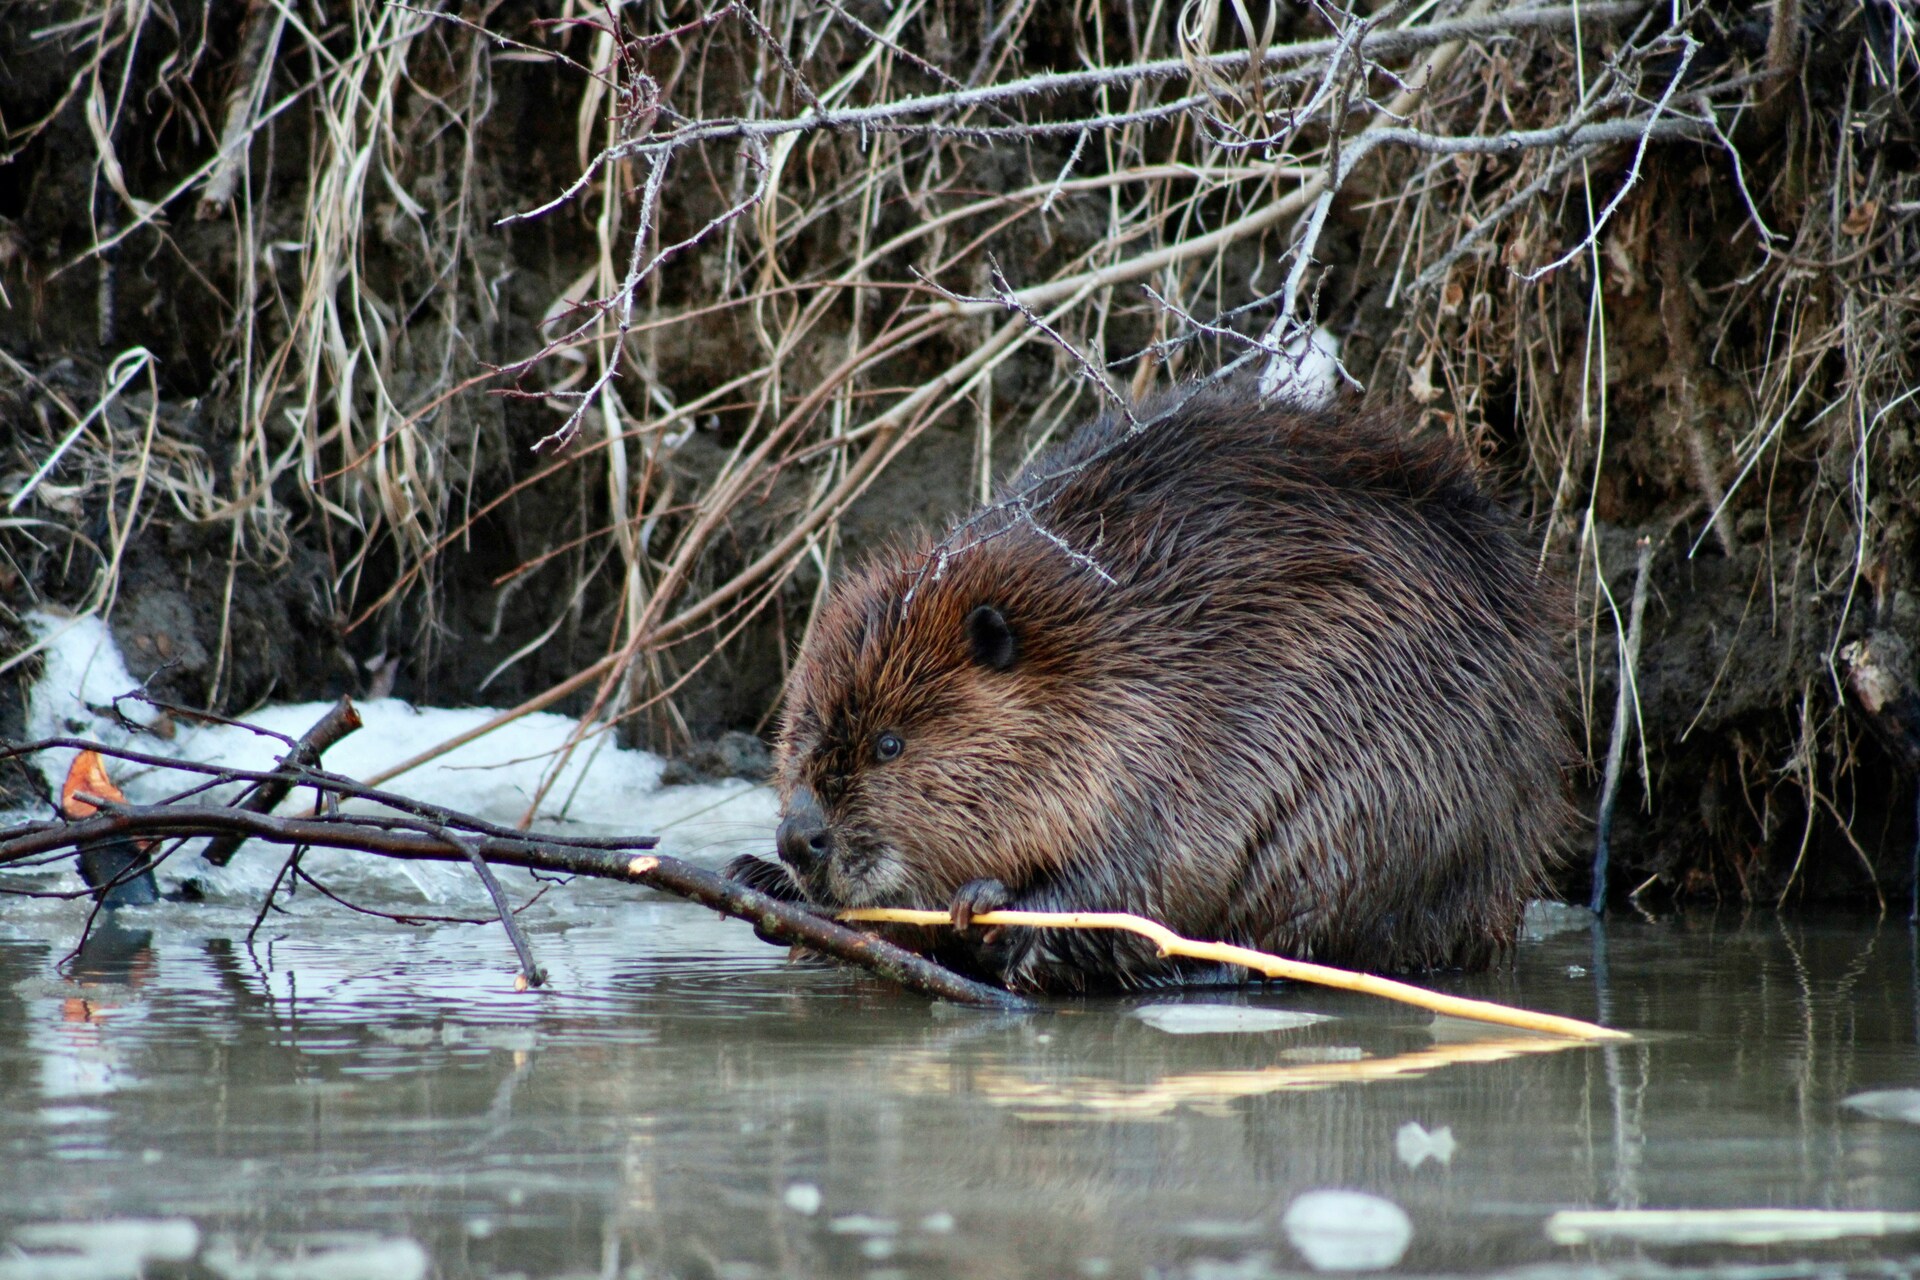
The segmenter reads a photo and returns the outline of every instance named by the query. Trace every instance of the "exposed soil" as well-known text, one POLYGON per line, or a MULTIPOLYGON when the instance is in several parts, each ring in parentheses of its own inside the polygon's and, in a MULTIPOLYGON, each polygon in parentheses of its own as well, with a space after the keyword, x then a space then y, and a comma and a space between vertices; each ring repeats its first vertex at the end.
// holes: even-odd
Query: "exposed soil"
MULTIPOLYGON (((1624 615, 1639 537, 1655 542, 1633 739, 1613 837, 1617 885, 1665 894, 1767 899, 1783 890, 1864 901, 1905 891, 1915 786, 1850 716, 1835 654, 1875 626, 1920 641, 1920 462, 1913 405, 1889 405, 1885 420, 1808 428, 1812 404, 1758 403, 1753 389, 1796 334, 1847 332, 1794 374, 1822 398, 1861 373, 1855 304, 1813 264, 1776 316, 1758 309, 1744 281, 1766 261, 1715 147, 1657 145, 1603 244, 1607 437, 1596 464, 1583 355, 1593 320, 1586 286, 1530 295, 1483 283, 1414 307, 1393 292, 1397 230, 1376 198, 1414 173, 1408 160, 1355 180, 1321 242, 1320 312, 1372 396, 1406 404, 1410 420, 1474 440, 1492 482, 1536 515, 1548 557, 1577 599, 1567 663, 1578 694, 1569 723, 1591 762, 1605 757, 1616 684, 1615 619, 1592 588, 1596 561, 1624 615), (1777 418, 1795 427, 1748 472, 1757 426, 1777 418)), ((87 607, 110 561, 118 567, 110 619, 131 670, 159 696, 239 714, 259 702, 389 692, 424 703, 512 705, 604 655, 623 599, 617 575, 604 571, 607 483, 599 471, 532 451, 558 420, 539 400, 463 394, 435 410, 448 498, 438 529, 478 514, 433 557, 302 471, 295 428, 244 436, 233 308, 242 247, 232 218, 196 219, 185 196, 165 223, 88 257, 115 212, 79 100, 63 100, 75 64, 46 53, 33 32, 85 6, 34 3, 0 15, 0 117, 10 127, 54 113, 0 169, 0 490, 13 494, 68 432, 58 406, 98 402, 112 355, 141 344, 156 356, 152 382, 137 376, 19 512, 36 523, 0 529, 0 654, 18 652, 28 609, 87 607), (162 443, 135 529, 120 530, 151 424, 162 443), (263 446, 287 451, 268 488, 247 494, 231 488, 263 446)), ((400 201, 388 202, 370 254, 417 304, 392 325, 394 398, 407 405, 540 347, 539 321, 591 261, 591 210, 496 228, 490 219, 573 180, 578 79, 549 65, 502 62, 491 70, 472 199, 485 210, 453 271, 493 282, 491 312, 441 309, 439 268, 400 201)), ((788 660, 820 583, 808 562, 718 651, 703 633, 661 652, 649 677, 673 697, 629 719, 631 736, 681 753, 687 778, 766 767, 741 734, 766 736, 788 660)), ((180 17, 191 69, 162 69, 162 41, 140 57, 149 95, 128 107, 118 152, 131 190, 163 192, 206 153, 209 113, 231 86, 244 6, 223 2, 180 17)), ((979 414, 950 416, 917 438, 844 515, 822 553, 843 564, 907 524, 941 522, 979 495, 979 414)), ((1844 24, 1801 81, 1815 87, 1744 126, 1749 166, 1774 165, 1766 212, 1783 230, 1826 213, 1788 197, 1826 198, 1818 167, 1864 37, 1844 24)), ((1866 113, 1850 98, 1878 166, 1855 180, 1860 243, 1920 274, 1920 219, 1894 212, 1879 188, 1920 166, 1903 108, 1866 113)), ((1003 475, 1029 450, 1068 369, 1049 351, 1027 348, 996 370, 983 400, 995 425, 988 470, 1003 475)), ((752 319, 738 308, 646 339, 660 382, 683 402, 739 373, 752 319)), ((782 471, 732 511, 693 569, 703 587, 728 581, 811 499, 815 477, 798 467, 782 471)), ((265 216, 254 237, 296 251, 295 203, 265 196, 305 182, 313 124, 301 108, 252 161, 265 216)), ((739 444, 748 414, 731 403, 701 416, 676 445, 645 455, 678 494, 699 495, 739 444)), ((1019 225, 996 250, 1036 279, 1104 234, 1101 218, 1068 200, 1045 239, 1019 225)), ((969 153, 969 189, 1002 191, 1061 171, 1073 140, 969 153)), ((952 355, 931 343, 877 365, 875 386, 913 386, 952 355)), ((1116 360, 1156 339, 1135 313, 1115 313, 1089 345, 1116 360)), ((1028 67, 1071 63, 1075 45, 1066 25, 1033 27, 1028 67)), ((803 389, 841 356, 818 338, 796 353, 782 377, 803 389)), ((26 665, 0 676, 0 737, 17 735, 26 665)), ((285 334, 285 278, 261 281, 262 334, 285 334)), ((669 212, 694 227, 724 207, 717 180, 669 212)), ((1766 38, 1730 24, 1714 57, 1760 57, 1766 38)), ((1252 241, 1227 252, 1223 275, 1254 278, 1267 250, 1252 241)), ((1633 156, 1624 149, 1591 174, 1596 202, 1612 193, 1633 156)), ((675 277, 655 301, 662 314, 696 305, 700 285, 675 277)), ((825 219, 788 252, 824 254, 838 224, 825 219)), ((39 786, 17 768, 0 767, 0 801, 39 786)), ((837 153, 819 149, 807 181, 831 190, 837 153)), ((1568 887, 1580 885, 1590 833, 1573 834, 1568 887)), ((903 202, 875 215, 883 233, 921 216, 903 202)), ((1599 778, 1590 766, 1572 780, 1590 811, 1599 778)), ((450 92, 465 73, 450 54, 434 84, 450 92)), ((952 58, 978 53, 956 26, 952 58)), ((1492 183, 1502 161, 1471 160, 1492 183)))

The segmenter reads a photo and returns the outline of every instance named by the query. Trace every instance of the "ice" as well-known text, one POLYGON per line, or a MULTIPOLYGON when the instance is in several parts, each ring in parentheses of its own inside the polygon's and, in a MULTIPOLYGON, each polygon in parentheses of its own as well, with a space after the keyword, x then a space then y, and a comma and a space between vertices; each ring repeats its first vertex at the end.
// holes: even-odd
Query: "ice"
POLYGON ((1331 1020, 1330 1016, 1296 1011, 1221 1004, 1156 1003, 1137 1007, 1132 1011, 1135 1017, 1162 1032, 1181 1035, 1232 1033, 1259 1033, 1295 1029, 1331 1020))
MULTIPOLYGON (((770 850, 778 805, 769 787, 740 780, 698 785, 662 786, 663 759, 648 752, 619 747, 604 733, 582 741, 548 788, 532 823, 533 829, 600 835, 654 835, 661 851, 714 867, 738 852, 770 850)), ((155 756, 254 770, 270 770, 287 747, 281 740, 236 727, 178 722, 170 739, 138 728, 161 720, 155 709, 130 698, 114 706, 114 698, 138 689, 105 625, 93 617, 61 618, 38 612, 26 618, 43 653, 44 670, 29 694, 25 727, 30 738, 81 737, 155 756)), ((535 712, 383 784, 387 789, 504 825, 518 825, 578 723, 565 715, 535 712)), ((495 717, 491 708, 420 708, 389 698, 356 703, 364 726, 327 750, 325 767, 350 777, 367 778, 495 717)), ((470 870, 453 864, 410 863, 362 855, 316 853, 311 866, 351 877, 358 887, 436 902, 470 899, 478 890, 470 870)), ((227 868, 210 868, 191 846, 159 869, 163 889, 190 877, 214 894, 258 895, 273 880, 285 853, 262 846, 244 846, 227 868)), ((108 770, 131 802, 157 803, 197 783, 197 778, 181 771, 109 760, 108 770)), ((329 703, 272 705, 247 714, 250 723, 293 739, 326 714, 329 703)), ((41 753, 35 762, 54 795, 77 753, 66 747, 41 753)), ((312 792, 294 792, 280 811, 303 812, 312 807, 312 792)), ((45 814, 0 816, 6 821, 45 814)))
POLYGON ((1336 1189, 1310 1191, 1293 1200, 1281 1222, 1288 1239, 1316 1271, 1377 1271, 1395 1265, 1405 1253, 1413 1234, 1412 1223, 1403 1209, 1392 1201, 1363 1192, 1336 1189))
POLYGON ((358 1233, 317 1234, 289 1245, 279 1241, 269 1245, 252 1238, 222 1237, 214 1240, 200 1259, 205 1268, 224 1280, 421 1280, 431 1270, 431 1261, 424 1247, 410 1238, 394 1238, 358 1233))
POLYGON ((1856 1094, 1844 1099, 1842 1105, 1863 1115, 1879 1120, 1896 1121, 1920 1125, 1920 1089, 1900 1088, 1870 1091, 1856 1094))
POLYGON ((788 1209, 800 1214, 810 1216, 819 1212, 823 1202, 823 1197, 819 1188, 811 1183, 798 1182, 788 1185, 783 1194, 783 1202, 788 1209))
POLYGON ((1449 1165, 1457 1147, 1450 1125, 1430 1131, 1416 1121, 1407 1121, 1396 1131, 1395 1148, 1399 1160, 1410 1168, 1417 1168, 1430 1158, 1440 1165, 1449 1165))
POLYGON ((0 1280, 132 1280, 146 1273, 150 1263, 182 1263, 191 1259, 199 1248, 200 1234, 194 1223, 185 1219, 124 1219, 99 1221, 30 1223, 17 1227, 11 1235, 9 1249, 0 1256, 0 1280))

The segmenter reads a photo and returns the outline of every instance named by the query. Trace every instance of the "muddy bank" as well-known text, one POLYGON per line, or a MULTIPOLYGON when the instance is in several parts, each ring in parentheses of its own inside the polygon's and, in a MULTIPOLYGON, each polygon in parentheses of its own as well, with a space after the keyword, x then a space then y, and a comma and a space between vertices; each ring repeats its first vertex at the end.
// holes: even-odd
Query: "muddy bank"
MULTIPOLYGON (((1259 335, 1309 321, 1334 333, 1364 394, 1473 445, 1491 483, 1529 514, 1568 593, 1569 724, 1586 758, 1571 780, 1589 813, 1608 741, 1637 539, 1654 545, 1636 705, 1614 835, 1619 889, 1748 900, 1904 892, 1915 787, 1849 709, 1837 654, 1874 627, 1920 642, 1920 461, 1913 352, 1920 349, 1920 185, 1911 53, 1892 5, 1790 6, 1791 25, 1702 5, 1657 32, 1629 5, 1589 29, 1520 25, 1373 54, 1345 80, 1313 72, 1254 86, 1230 67, 1129 80, 1126 103, 1078 85, 923 116, 945 132, 812 128, 653 153, 633 149, 690 123, 797 118, 814 98, 849 112, 991 84, 1249 48, 1231 22, 1197 35, 1123 5, 1069 10, 770 6, 759 26, 686 14, 655 30, 547 24, 534 4, 489 11, 496 42, 426 11, 343 8, 305 30, 237 1, 119 20, 94 4, 42 2, 0 14, 0 332, 1 652, 19 653, 27 609, 105 610, 133 670, 161 696, 235 712, 272 700, 391 691, 423 703, 516 705, 616 652, 618 672, 556 701, 555 709, 618 719, 626 736, 687 757, 691 774, 759 767, 734 733, 763 736, 822 580, 904 523, 937 523, 1101 403, 1088 370, 1135 394, 1222 366, 1259 335), (1595 85, 1590 118, 1655 125, 1691 111, 1725 134, 1453 153, 1383 147, 1352 171, 1317 224, 1306 191, 1336 119, 1356 130, 1428 68, 1408 126, 1455 139, 1573 127, 1582 76, 1595 85), (1041 335, 995 291, 1058 289, 1035 304, 1041 335), (1285 290, 1299 245, 1311 266, 1285 290)), ((1328 34, 1303 10, 1265 34, 1275 47, 1328 34)), ((0 731, 14 726, 25 662, 0 675, 0 731)))

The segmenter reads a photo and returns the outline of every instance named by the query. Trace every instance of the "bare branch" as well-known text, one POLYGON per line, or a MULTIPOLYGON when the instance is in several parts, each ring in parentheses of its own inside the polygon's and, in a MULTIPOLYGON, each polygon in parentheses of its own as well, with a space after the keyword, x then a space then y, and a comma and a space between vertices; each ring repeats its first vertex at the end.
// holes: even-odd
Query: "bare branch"
POLYGON ((919 993, 967 1004, 1006 1009, 1026 1008, 1027 1002, 1009 992, 969 980, 891 942, 852 929, 800 907, 670 857, 585 848, 534 836, 476 838, 386 829, 353 819, 332 817, 286 818, 227 808, 119 805, 108 802, 93 816, 67 824, 32 824, 0 832, 0 867, 40 853, 109 838, 158 838, 233 833, 278 844, 349 849, 401 859, 468 862, 477 856, 487 863, 632 882, 692 900, 753 924, 764 935, 842 959, 919 993))
MULTIPOLYGON (((614 148, 615 157, 737 137, 773 138, 788 133, 823 130, 875 133, 915 128, 911 123, 921 117, 961 113, 969 109, 1073 93, 1180 79, 1195 69, 1186 59, 1171 58, 1116 67, 1038 75, 978 88, 907 98, 861 107, 841 108, 777 120, 726 119, 693 122, 679 129, 614 148)), ((1393 57, 1453 41, 1511 34, 1523 30, 1564 30, 1579 22, 1599 26, 1635 17, 1649 6, 1642 0, 1625 0, 1584 6, 1562 6, 1470 16, 1388 31, 1371 30, 1357 44, 1345 35, 1268 48, 1263 64, 1271 68, 1311 62, 1353 49, 1373 58, 1393 57)), ((1199 65, 1222 76, 1238 72, 1249 66, 1250 54, 1235 50, 1203 60, 1199 65)), ((1188 106, 1202 105, 1203 95, 1188 106)))
MULTIPOLYGON (((361 727, 362 721, 350 698, 344 696, 293 745, 286 759, 294 767, 289 769, 283 764, 281 781, 262 783, 240 804, 253 812, 270 813, 297 783, 298 771, 318 768, 323 753, 336 742, 361 727)), ((226 866, 241 842, 230 837, 210 842, 200 856, 213 866, 226 866)))
MULTIPOLYGON (((1628 174, 1581 241, 1557 259, 1533 271, 1521 274, 1522 281, 1531 283, 1564 265, 1592 245, 1639 178, 1648 145, 1655 136, 1667 107, 1682 82, 1700 45, 1693 37, 1682 32, 1677 37, 1684 47, 1680 63, 1641 133, 1628 174)), ((1696 119, 1679 122, 1698 130, 1704 124, 1696 119)), ((1717 135, 1718 125, 1707 126, 1717 135)))
POLYGON ((519 978, 527 987, 538 988, 547 981, 544 972, 533 958, 531 947, 515 918, 515 914, 498 879, 480 852, 478 843, 473 839, 442 828, 439 833, 444 841, 464 854, 480 879, 494 905, 521 965, 519 978))

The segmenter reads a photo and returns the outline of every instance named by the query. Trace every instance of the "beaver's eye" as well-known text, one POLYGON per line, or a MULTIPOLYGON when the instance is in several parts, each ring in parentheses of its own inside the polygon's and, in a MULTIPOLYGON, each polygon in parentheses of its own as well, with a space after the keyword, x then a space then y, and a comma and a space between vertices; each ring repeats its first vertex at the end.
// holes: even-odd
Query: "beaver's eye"
POLYGON ((888 731, 877 735, 873 744, 873 755, 878 762, 888 762, 898 757, 904 749, 904 741, 898 734, 888 731))

